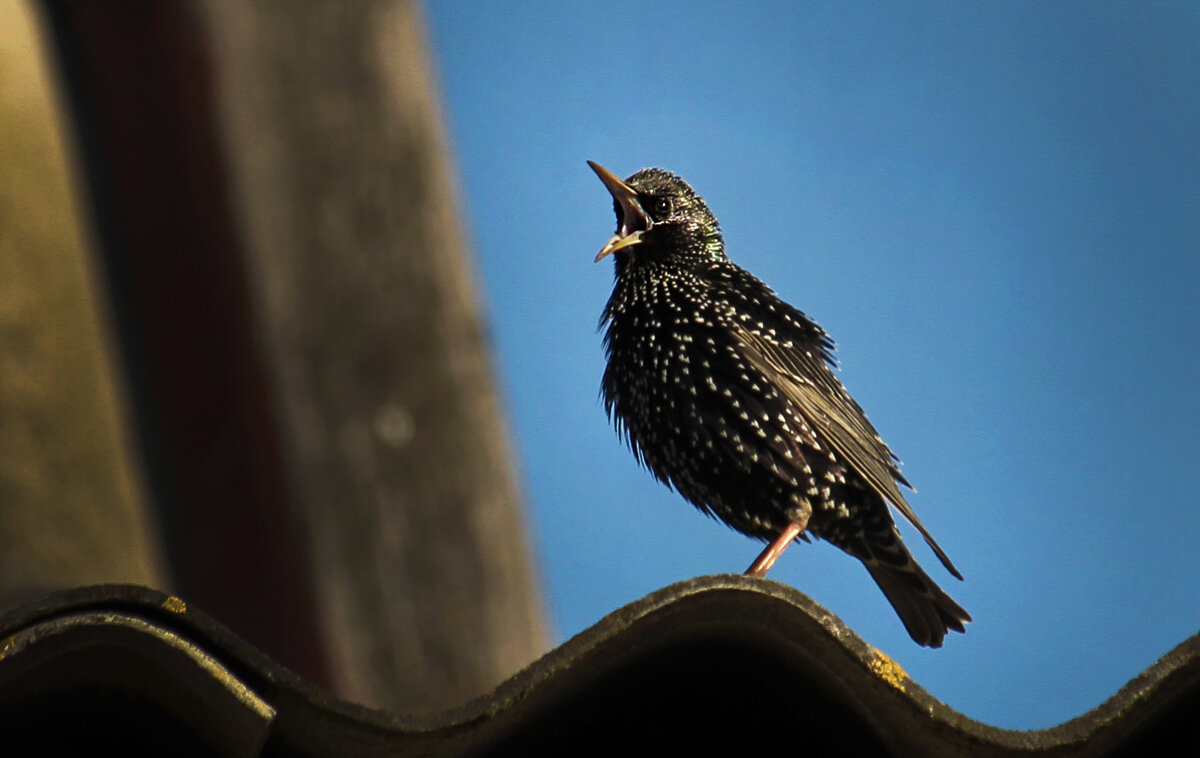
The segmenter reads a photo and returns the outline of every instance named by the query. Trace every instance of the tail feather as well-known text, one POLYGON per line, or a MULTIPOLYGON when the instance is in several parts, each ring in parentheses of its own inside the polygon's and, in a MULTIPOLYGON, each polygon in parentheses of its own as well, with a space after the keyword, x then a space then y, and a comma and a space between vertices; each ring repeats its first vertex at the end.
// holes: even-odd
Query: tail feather
POLYGON ((944 591, 908 555, 908 561, 903 565, 895 565, 874 560, 864 561, 866 567, 900 618, 913 640, 921 645, 935 648, 941 646, 947 631, 965 632, 965 624, 971 621, 971 616, 944 591))

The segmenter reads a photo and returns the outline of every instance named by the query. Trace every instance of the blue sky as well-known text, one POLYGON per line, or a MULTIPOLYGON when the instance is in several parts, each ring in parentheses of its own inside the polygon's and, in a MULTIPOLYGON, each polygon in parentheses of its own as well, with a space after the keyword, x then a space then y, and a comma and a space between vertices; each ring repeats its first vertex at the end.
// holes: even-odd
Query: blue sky
POLYGON ((557 640, 565 640, 625 603, 678 579, 743 570, 761 546, 708 519, 640 470, 608 424, 597 396, 603 360, 596 322, 611 288, 612 264, 591 259, 615 227, 610 197, 584 161, 595 159, 622 177, 651 164, 680 173, 703 195, 722 224, 730 256, 820 323, 838 342, 843 381, 905 464, 913 507, 967 579, 950 578, 911 530, 905 532, 918 560, 976 619, 936 652, 916 647, 860 564, 825 543, 793 545, 769 576, 808 594, 897 661, 931 693, 970 717, 1010 729, 1052 726, 1092 708, 1200 627, 1200 464, 1200 6, 1193 3, 761 3, 468 3, 427 0, 427 16, 465 208, 530 513, 537 559, 557 640))

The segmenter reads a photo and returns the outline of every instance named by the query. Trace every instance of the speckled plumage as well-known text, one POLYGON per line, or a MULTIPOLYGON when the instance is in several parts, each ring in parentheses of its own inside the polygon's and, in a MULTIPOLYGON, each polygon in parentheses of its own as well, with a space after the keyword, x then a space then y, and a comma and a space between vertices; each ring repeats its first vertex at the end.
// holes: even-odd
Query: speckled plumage
POLYGON ((622 182, 600 166, 591 164, 613 195, 618 231, 596 258, 615 257, 615 285, 602 318, 607 365, 601 386, 605 407, 640 462, 699 509, 747 535, 769 541, 794 524, 862 560, 899 615, 913 639, 922 645, 940 646, 948 628, 962 632, 969 617, 913 560, 893 522, 889 503, 915 525, 950 573, 962 578, 913 513, 897 485, 907 485, 894 456, 834 374, 833 342, 819 326, 726 256, 719 225, 700 197, 678 176, 660 169, 644 169, 622 182))

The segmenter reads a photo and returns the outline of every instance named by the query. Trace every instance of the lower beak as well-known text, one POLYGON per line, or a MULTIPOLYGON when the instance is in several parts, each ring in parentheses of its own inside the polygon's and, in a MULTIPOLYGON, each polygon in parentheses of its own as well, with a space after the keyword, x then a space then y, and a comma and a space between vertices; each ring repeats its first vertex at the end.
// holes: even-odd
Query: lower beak
POLYGON ((598 262, 609 255, 617 251, 640 243, 643 231, 639 230, 623 236, 619 233, 613 235, 605 244, 595 257, 593 262, 598 262))
POLYGON ((620 229, 601 249, 594 259, 595 263, 621 249, 640 243, 643 233, 651 227, 651 221, 640 205, 636 192, 616 176, 600 165, 589 160, 588 163, 612 195, 620 211, 620 229))

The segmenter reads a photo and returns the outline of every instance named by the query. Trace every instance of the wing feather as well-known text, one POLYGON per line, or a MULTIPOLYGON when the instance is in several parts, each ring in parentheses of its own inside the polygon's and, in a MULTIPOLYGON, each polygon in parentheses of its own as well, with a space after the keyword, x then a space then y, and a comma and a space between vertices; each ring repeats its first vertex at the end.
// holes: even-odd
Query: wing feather
POLYGON ((864 412, 843 387, 831 370, 832 356, 823 348, 786 347, 774 340, 765 338, 741 326, 735 326, 734 331, 744 358, 778 388, 792 402, 839 458, 859 474, 873 491, 890 503, 916 528, 949 572, 961 580, 961 575, 915 514, 898 488, 897 483, 911 487, 899 471, 898 460, 867 419, 864 412))

